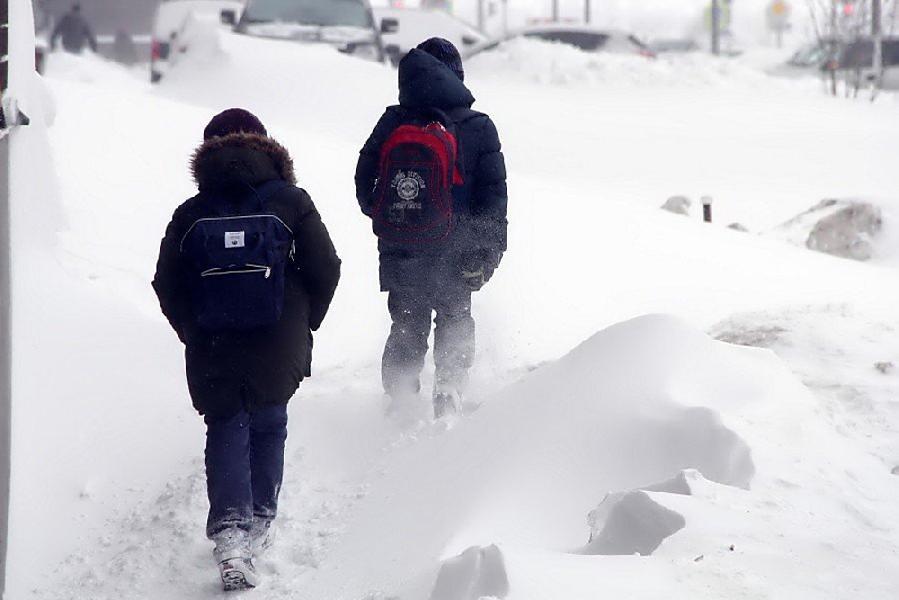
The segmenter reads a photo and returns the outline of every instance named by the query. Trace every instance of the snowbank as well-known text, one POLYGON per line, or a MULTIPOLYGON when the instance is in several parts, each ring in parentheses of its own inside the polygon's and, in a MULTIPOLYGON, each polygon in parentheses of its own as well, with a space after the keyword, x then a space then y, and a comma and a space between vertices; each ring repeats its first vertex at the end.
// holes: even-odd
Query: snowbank
POLYGON ((855 260, 866 261, 875 256, 895 253, 891 247, 880 248, 880 235, 883 228, 883 217, 881 208, 870 203, 856 200, 826 199, 780 226, 772 233, 776 236, 809 249, 855 260))
MULTIPOLYGON (((539 369, 505 391, 452 431, 426 439, 388 459, 367 495, 353 511, 344 535, 305 589, 302 597, 360 598, 367 592, 399 593, 400 598, 425 598, 441 561, 476 546, 539 548, 545 551, 573 550, 588 541, 587 513, 610 491, 645 487, 671 478, 684 468, 695 468, 711 480, 739 487, 754 487, 757 475, 765 488, 776 477, 803 477, 809 474, 795 471, 805 461, 796 450, 816 435, 804 422, 813 412, 810 396, 770 354, 718 344, 673 318, 659 316, 642 318, 610 328, 590 339, 557 363, 539 369), (767 438, 764 445, 752 446, 761 434, 767 438), (748 438, 735 433, 733 427, 751 434, 748 438), (766 420, 776 413, 776 424, 766 420)), ((509 576, 511 598, 528 598, 516 586, 527 588, 529 580, 509 576)), ((594 597, 607 595, 605 587, 594 582, 594 597)), ((585 552, 598 553, 601 536, 585 552)), ((631 581, 631 589, 642 590, 642 581, 631 581)))
POLYGON ((493 51, 480 53, 469 60, 465 70, 477 74, 498 73, 527 82, 554 85, 628 86, 632 87, 673 86, 692 87, 714 85, 745 85, 767 77, 760 72, 745 66, 739 61, 696 53, 650 59, 642 56, 604 52, 592 53, 582 51, 570 45, 533 39, 518 38, 501 45, 493 51))

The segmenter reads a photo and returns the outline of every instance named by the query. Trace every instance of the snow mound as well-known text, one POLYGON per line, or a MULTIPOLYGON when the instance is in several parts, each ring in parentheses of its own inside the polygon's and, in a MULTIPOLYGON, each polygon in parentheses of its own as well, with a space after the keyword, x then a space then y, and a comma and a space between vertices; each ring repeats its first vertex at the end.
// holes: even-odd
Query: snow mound
POLYGON ((875 242, 883 227, 883 216, 880 208, 868 202, 849 200, 826 199, 780 226, 776 231, 777 235, 793 243, 803 245, 810 249, 840 257, 864 261, 871 259, 876 253, 875 242))
POLYGON ((79 55, 63 52, 54 52, 47 57, 46 76, 55 80, 102 86, 104 88, 115 86, 135 89, 140 88, 150 88, 146 66, 127 67, 94 54, 86 53, 79 55))
MULTIPOLYGON (((432 587, 441 561, 474 546, 511 544, 547 548, 578 548, 588 538, 584 517, 611 490, 638 489, 691 468, 722 484, 748 488, 756 471, 749 446, 722 422, 715 409, 751 401, 762 392, 757 383, 767 377, 740 362, 741 350, 715 342, 670 316, 650 316, 623 323, 597 334, 558 362, 538 369, 484 405, 478 412, 448 432, 438 432, 391 456, 371 486, 369 495, 355 507, 344 534, 308 589, 308 597, 355 598, 365 593, 403 590, 402 598, 424 598, 432 587)), ((444 566, 444 579, 456 579, 455 572, 479 574, 470 555, 444 566)), ((620 509, 645 514, 652 511, 631 498, 620 509)))
POLYGON ((679 215, 689 216, 692 203, 688 197, 681 195, 669 197, 661 207, 661 209, 679 215))
POLYGON ((504 75, 511 78, 540 84, 563 85, 587 84, 592 85, 623 85, 632 87, 665 86, 698 86, 730 84, 734 82, 752 82, 766 76, 733 60, 711 57, 697 53, 689 55, 651 59, 637 55, 604 52, 594 53, 584 52, 571 45, 532 39, 517 38, 509 41, 492 50, 477 54, 466 62, 466 71, 475 75, 504 75))

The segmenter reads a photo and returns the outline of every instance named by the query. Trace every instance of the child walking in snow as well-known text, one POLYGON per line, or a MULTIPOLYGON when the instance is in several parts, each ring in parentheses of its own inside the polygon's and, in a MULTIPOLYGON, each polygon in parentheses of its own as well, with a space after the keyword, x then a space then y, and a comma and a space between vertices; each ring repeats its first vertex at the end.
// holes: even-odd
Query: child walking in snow
POLYGON ((225 590, 254 587, 258 580, 252 558, 270 542, 270 526, 276 515, 284 463, 284 447, 287 434, 287 404, 303 378, 311 375, 312 332, 319 328, 327 312, 339 279, 340 263, 328 233, 309 195, 296 185, 292 161, 286 149, 270 137, 258 118, 243 109, 229 109, 213 118, 204 131, 204 141, 194 153, 191 168, 200 192, 177 208, 163 238, 153 285, 165 315, 185 347, 187 379, 192 402, 207 426, 205 459, 210 509, 205 532, 215 543, 214 554, 225 590))
POLYGON ((388 292, 388 307, 393 323, 382 358, 382 380, 385 391, 393 398, 418 395, 431 326, 432 312, 436 311, 434 356, 436 372, 433 400, 435 417, 458 411, 475 353, 475 324, 471 314, 471 294, 488 282, 506 250, 507 208, 506 172, 497 131, 489 116, 471 109, 474 99, 464 83, 464 71, 458 50, 446 39, 431 38, 409 52, 399 64, 399 105, 388 107, 360 152, 355 178, 357 197, 363 213, 370 217, 379 242, 381 291, 388 292))

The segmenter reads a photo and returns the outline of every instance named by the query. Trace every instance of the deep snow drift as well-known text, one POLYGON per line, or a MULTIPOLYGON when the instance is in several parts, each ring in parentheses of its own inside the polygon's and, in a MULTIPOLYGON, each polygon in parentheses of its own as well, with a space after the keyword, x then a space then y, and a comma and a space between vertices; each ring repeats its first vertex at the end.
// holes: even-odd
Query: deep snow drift
MULTIPOLYGON (((894 337, 899 284, 892 269, 828 257, 775 240, 710 226, 657 210, 672 194, 714 194, 719 224, 740 220, 757 230, 770 228, 827 196, 873 197, 884 206, 887 229, 899 179, 888 158, 899 130, 889 96, 872 106, 823 98, 812 85, 771 80, 740 64, 716 69, 714 60, 683 64, 605 63, 586 77, 535 82, 531 62, 470 63, 469 84, 501 128, 510 172, 510 250, 496 278, 476 300, 480 347, 472 400, 482 407, 449 430, 408 414, 385 418, 376 368, 388 322, 383 297, 377 293, 375 242, 353 199, 352 175, 358 148, 395 89, 394 71, 316 48, 226 35, 156 89, 127 71, 89 59, 53 56, 47 81, 60 110, 49 136, 35 129, 20 156, 47 156, 21 170, 14 186, 17 387, 10 592, 13 598, 198 598, 219 596, 204 529, 203 427, 187 402, 178 341, 167 329, 148 284, 163 228, 175 206, 193 192, 185 164, 209 116, 228 105, 246 105, 293 152, 301 183, 313 196, 344 260, 344 277, 331 315, 316 340, 315 373, 293 401, 278 546, 259 566, 266 580, 256 598, 429 598, 435 600, 633 597, 891 598, 899 525, 894 427, 897 374, 875 371, 872 361, 899 363, 894 337), (771 346, 791 368, 768 352, 713 342, 700 331, 716 323, 715 336, 750 345, 767 331, 786 331, 771 346), (656 311, 678 316, 642 318, 605 329, 614 323, 656 311), (649 557, 609 556, 608 552, 653 550, 649 557)), ((565 72, 558 49, 527 49, 565 72)))

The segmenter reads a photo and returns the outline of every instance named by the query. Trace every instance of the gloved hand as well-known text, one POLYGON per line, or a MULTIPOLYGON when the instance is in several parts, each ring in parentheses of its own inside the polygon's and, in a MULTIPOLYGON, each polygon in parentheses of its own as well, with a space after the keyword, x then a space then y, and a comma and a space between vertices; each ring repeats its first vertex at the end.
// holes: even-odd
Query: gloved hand
POLYGON ((487 249, 479 249, 479 250, 463 254, 460 266, 461 275, 464 283, 471 291, 478 291, 490 280, 502 257, 502 253, 487 249))

